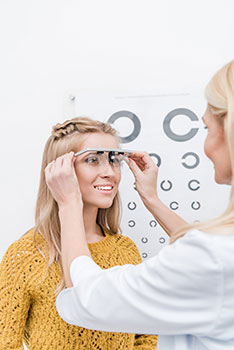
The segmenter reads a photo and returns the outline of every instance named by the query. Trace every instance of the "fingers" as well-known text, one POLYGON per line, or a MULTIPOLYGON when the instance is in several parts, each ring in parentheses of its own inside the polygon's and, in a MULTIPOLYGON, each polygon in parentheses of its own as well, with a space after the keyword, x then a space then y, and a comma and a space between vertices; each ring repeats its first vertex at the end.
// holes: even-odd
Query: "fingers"
POLYGON ((74 168, 74 152, 70 152, 66 154, 61 157, 62 159, 62 165, 65 169, 70 170, 72 168, 74 168))
POLYGON ((155 164, 150 156, 147 152, 136 152, 134 153, 133 153, 131 157, 132 157, 137 160, 143 165, 143 164, 148 167, 149 166, 153 165, 155 164))
POLYGON ((146 163, 144 159, 143 158, 143 153, 141 152, 137 152, 133 153, 129 158, 131 164, 133 160, 134 162, 142 172, 143 171, 145 170, 146 163))
POLYGON ((57 205, 62 205, 67 204, 74 200, 80 203, 82 200, 79 185, 74 166, 74 152, 71 152, 61 156, 49 163, 45 169, 45 179, 49 190, 55 200, 59 204, 57 205))
POLYGON ((70 168, 73 162, 73 158, 74 152, 69 152, 57 158, 48 164, 47 167, 51 170, 52 168, 57 169, 65 167, 66 169, 66 167, 70 168))
POLYGON ((55 160, 51 161, 53 162, 48 163, 45 169, 45 171, 46 173, 50 173, 51 172, 53 165, 54 167, 55 160))
POLYGON ((65 173, 69 173, 71 170, 72 167, 74 170, 74 159, 73 161, 74 156, 74 152, 69 152, 59 157, 52 161, 47 165, 45 169, 45 173, 46 179, 48 179, 54 174, 60 174, 61 172, 65 173))
POLYGON ((148 153, 146 152, 135 152, 128 158, 131 159, 137 164, 137 165, 140 169, 140 170, 144 172, 146 170, 156 166, 155 164, 148 153))
POLYGON ((137 178, 140 174, 142 170, 141 169, 136 163, 135 161, 130 158, 126 161, 135 178, 137 178))

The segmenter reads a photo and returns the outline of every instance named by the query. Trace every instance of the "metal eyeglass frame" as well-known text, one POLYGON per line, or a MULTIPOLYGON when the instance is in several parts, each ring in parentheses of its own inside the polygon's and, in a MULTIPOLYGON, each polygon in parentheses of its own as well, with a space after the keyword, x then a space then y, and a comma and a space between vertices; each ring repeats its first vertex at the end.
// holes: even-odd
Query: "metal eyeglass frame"
POLYGON ((94 152, 101 153, 108 152, 108 159, 110 163, 113 163, 113 157, 115 154, 116 153, 121 154, 123 155, 123 159, 122 157, 121 161, 125 159, 127 157, 134 153, 134 151, 130 150, 123 149, 105 148, 87 148, 85 149, 75 153, 74 156, 78 156, 84 153, 90 152, 94 152))

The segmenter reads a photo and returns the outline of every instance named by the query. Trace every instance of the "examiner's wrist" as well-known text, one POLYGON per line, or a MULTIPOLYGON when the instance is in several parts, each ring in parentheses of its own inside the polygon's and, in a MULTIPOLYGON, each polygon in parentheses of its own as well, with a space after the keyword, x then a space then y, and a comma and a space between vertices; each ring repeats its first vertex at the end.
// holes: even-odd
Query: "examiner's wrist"
POLYGON ((162 203, 160 199, 155 195, 155 196, 148 197, 143 200, 144 204, 149 211, 151 212, 157 210, 157 208, 159 208, 162 203))

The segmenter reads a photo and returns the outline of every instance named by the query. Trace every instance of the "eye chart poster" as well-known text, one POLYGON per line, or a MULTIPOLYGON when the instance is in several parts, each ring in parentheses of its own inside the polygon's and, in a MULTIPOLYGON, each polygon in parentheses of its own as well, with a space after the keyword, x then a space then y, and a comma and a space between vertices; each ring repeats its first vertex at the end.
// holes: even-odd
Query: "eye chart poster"
MULTIPOLYGON (((73 95, 73 101, 75 108, 76 116, 86 116, 99 120, 112 123, 118 131, 122 141, 121 147, 126 149, 147 151, 159 168, 158 185, 158 195, 166 205, 190 223, 205 220, 221 214, 227 206, 229 195, 229 190, 228 186, 216 184, 214 180, 214 171, 212 162, 205 156, 203 148, 207 132, 201 119, 206 107, 206 102, 202 92, 189 92, 184 92, 141 94, 112 94, 84 93, 73 95)), ((123 234, 128 236, 135 241, 140 251, 142 258, 146 259, 156 254, 169 240, 166 234, 142 203, 134 185, 134 178, 127 165, 123 163, 120 190, 122 202, 122 215, 121 226, 123 234)))

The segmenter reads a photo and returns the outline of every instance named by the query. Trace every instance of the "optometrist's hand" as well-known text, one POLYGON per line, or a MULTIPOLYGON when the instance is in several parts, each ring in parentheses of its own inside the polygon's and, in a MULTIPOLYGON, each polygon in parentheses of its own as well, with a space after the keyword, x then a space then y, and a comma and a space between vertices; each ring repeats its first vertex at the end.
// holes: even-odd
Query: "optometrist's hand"
POLYGON ((151 158, 147 152, 134 152, 126 161, 135 178, 136 188, 140 196, 146 207, 149 207, 154 200, 158 198, 157 191, 157 186, 158 168, 151 158))
POLYGON ((71 152, 59 157, 55 160, 48 164, 45 170, 45 177, 47 185, 53 197, 56 201, 59 207, 66 205, 75 203, 83 206, 82 197, 77 177, 75 172, 74 163, 75 161, 74 152, 71 152))
POLYGON ((173 232, 178 231, 187 224, 185 221, 172 210, 167 207, 158 197, 157 192, 157 188, 158 168, 151 158, 148 153, 144 152, 135 152, 126 160, 135 178, 136 184, 136 188, 144 204, 167 234, 171 236, 173 232))

